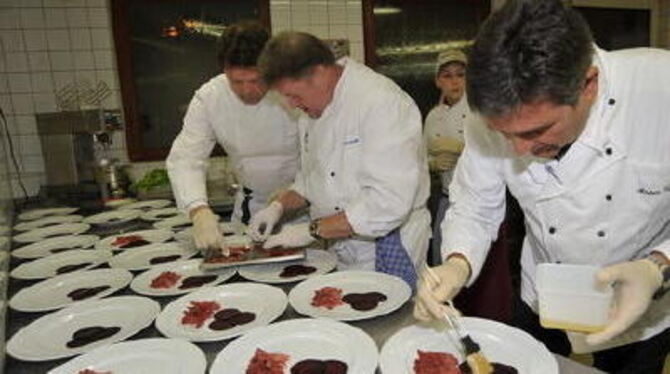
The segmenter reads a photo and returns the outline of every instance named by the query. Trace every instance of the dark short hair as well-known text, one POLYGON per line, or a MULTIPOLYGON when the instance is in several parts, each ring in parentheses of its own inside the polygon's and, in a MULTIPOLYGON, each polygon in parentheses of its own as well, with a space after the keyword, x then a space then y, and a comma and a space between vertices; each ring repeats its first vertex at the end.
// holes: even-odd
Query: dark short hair
POLYGON ((243 21, 226 27, 219 40, 219 48, 217 56, 219 65, 221 69, 228 67, 239 67, 248 68, 257 66, 258 58, 264 46, 269 38, 269 33, 260 23, 253 21, 243 21))
POLYGON ((287 31, 280 33, 271 39, 266 45, 259 58, 258 65, 265 83, 271 86, 278 81, 285 78, 298 79, 309 75, 317 65, 335 65, 335 58, 333 53, 325 43, 316 37, 310 34, 302 32, 287 31))
POLYGON ((508 0, 500 10, 492 14, 483 25, 470 52, 467 73, 467 94, 470 107, 485 116, 496 116, 508 113, 521 105, 546 100, 559 105, 574 105, 577 101, 584 83, 586 72, 591 65, 594 50, 592 34, 585 20, 575 11, 563 5, 560 0, 508 0))

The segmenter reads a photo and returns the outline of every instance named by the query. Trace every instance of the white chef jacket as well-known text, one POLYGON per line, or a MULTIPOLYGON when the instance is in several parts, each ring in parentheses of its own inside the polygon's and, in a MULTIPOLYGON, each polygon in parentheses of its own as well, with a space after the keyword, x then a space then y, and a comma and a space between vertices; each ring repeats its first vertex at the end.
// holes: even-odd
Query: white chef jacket
MULTIPOLYGON (((424 136, 427 145, 432 140, 441 137, 449 137, 464 142, 464 125, 471 114, 465 93, 456 104, 450 106, 443 102, 438 104, 430 111, 425 120, 424 136)), ((452 179, 453 171, 448 169, 442 175, 442 186, 446 189, 452 179)), ((429 154, 428 157, 429 163, 433 156, 429 154)))
MULTIPOLYGON (((466 124, 466 147, 459 161, 450 190, 452 205, 442 226, 443 239, 442 254, 445 258, 452 251, 462 252, 468 259, 473 271, 472 283, 481 270, 491 242, 495 239, 499 225, 505 215, 505 186, 517 198, 525 216, 526 233, 522 253, 522 299, 537 311, 535 284, 536 265, 545 262, 560 262, 570 264, 591 264, 604 266, 642 258, 655 249, 670 257, 670 51, 638 48, 613 52, 597 50, 593 62, 600 70, 598 97, 592 108, 584 131, 559 161, 516 157, 511 147, 501 134, 490 130, 480 118, 466 124)), ((624 344, 654 336, 670 326, 670 298, 667 293, 661 300, 653 302, 647 314, 612 345, 624 344)))
POLYGON ((318 120, 302 116, 299 122, 301 145, 301 167, 292 188, 310 202, 310 217, 317 218, 344 212, 357 237, 338 241, 332 247, 338 256, 340 269, 375 270, 375 238, 384 236, 395 229, 400 229, 401 240, 415 266, 425 261, 430 231, 430 217, 425 205, 429 192, 429 181, 426 152, 421 133, 421 117, 414 101, 391 80, 346 57, 340 61, 345 68, 335 88, 332 100, 318 120))
MULTIPOLYGON (((270 90, 257 105, 248 105, 242 102, 232 90, 225 75, 221 74, 213 78, 198 89, 191 101, 185 117, 182 130, 174 142, 167 160, 167 167, 177 204, 180 209, 188 210, 207 203, 207 194, 205 182, 209 156, 216 142, 220 144, 228 154, 231 165, 240 183, 253 191, 249 207, 252 214, 265 206, 268 198, 275 190, 287 187, 293 182, 299 161, 299 141, 296 115, 281 104, 279 94, 270 90)), ((244 197, 241 191, 237 194, 233 219, 241 217, 241 202, 244 197)))

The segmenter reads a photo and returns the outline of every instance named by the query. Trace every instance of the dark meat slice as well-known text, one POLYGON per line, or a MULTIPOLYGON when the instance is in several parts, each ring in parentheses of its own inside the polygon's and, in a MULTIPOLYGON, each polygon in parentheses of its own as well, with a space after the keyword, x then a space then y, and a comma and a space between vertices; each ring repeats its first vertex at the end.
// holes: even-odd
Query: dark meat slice
POLYGON ((324 307, 328 309, 332 309, 340 305, 343 305, 342 296, 343 291, 341 289, 333 287, 324 287, 320 289, 315 291, 315 294, 312 299, 311 305, 315 307, 324 307))
POLYGON ((101 372, 96 371, 89 369, 79 370, 78 374, 112 374, 112 372, 111 371, 101 372))
POLYGON ((291 369, 290 374, 346 374, 348 370, 348 366, 343 362, 336 360, 325 360, 325 361, 313 359, 306 359, 295 364, 291 369))
POLYGON ((376 308, 379 303, 387 300, 386 295, 378 292, 370 292, 366 293, 351 293, 346 295, 341 299, 346 303, 350 304, 353 309, 361 311, 367 311, 376 308))
POLYGON ((283 278, 297 277, 298 276, 307 275, 316 272, 316 268, 312 266, 307 266, 300 264, 296 264, 294 265, 290 265, 285 267, 282 271, 279 276, 283 278))
POLYGON ((215 281, 217 279, 217 275, 203 275, 199 276, 191 276, 184 279, 181 284, 178 288, 181 289, 186 289, 200 287, 208 283, 215 281))
POLYGON ((95 326, 79 329, 73 334, 72 338, 69 342, 65 343, 68 348, 76 348, 101 340, 108 338, 118 333, 121 329, 120 327, 107 327, 95 326))
POLYGON ((73 301, 77 301, 89 298, 94 296, 110 288, 110 285, 103 285, 103 286, 84 288, 79 288, 72 291, 67 294, 73 301))
POLYGON ((167 289, 171 288, 178 282, 181 277, 178 273, 167 271, 165 271, 151 281, 150 287, 152 288, 167 289))
POLYGON ((62 274, 72 272, 86 267, 92 264, 93 263, 88 262, 84 263, 67 265, 60 267, 56 270, 56 274, 62 274))
POLYGON ((54 254, 63 252, 74 249, 79 249, 81 248, 58 248, 52 249, 51 248, 50 253, 54 254))
POLYGON ((209 324, 209 328, 213 330, 222 330, 249 323, 255 320, 256 315, 254 313, 246 312, 240 312, 239 310, 230 308, 232 309, 224 309, 218 312, 214 315, 215 321, 209 324))
POLYGON ((270 353, 259 349, 258 348, 250 361, 246 370, 245 374, 284 374, 284 369, 290 357, 288 355, 280 353, 270 353))
POLYGON ((142 236, 138 235, 129 235, 125 236, 118 236, 110 245, 120 248, 131 248, 151 244, 150 242, 145 240, 142 236))
POLYGON ((192 226, 192 223, 183 223, 185 224, 176 225, 171 227, 171 229, 176 230, 186 229, 187 228, 192 226))
POLYGON ((143 239, 139 239, 126 244, 119 246, 119 248, 127 249, 130 248, 134 248, 144 246, 152 243, 148 241, 143 239))
POLYGON ((160 256, 150 259, 149 263, 153 265, 165 263, 175 261, 180 258, 181 258, 181 255, 169 255, 165 256, 160 256))

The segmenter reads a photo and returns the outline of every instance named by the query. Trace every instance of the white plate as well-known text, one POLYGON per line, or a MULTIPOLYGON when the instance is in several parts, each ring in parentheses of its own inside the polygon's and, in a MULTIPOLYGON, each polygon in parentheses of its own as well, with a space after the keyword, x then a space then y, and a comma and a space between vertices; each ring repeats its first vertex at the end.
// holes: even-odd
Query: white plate
POLYGON ((196 259, 185 261, 156 266, 137 276, 132 281, 130 286, 132 290, 139 294, 151 296, 168 296, 184 294, 198 290, 202 287, 211 286, 221 283, 231 278, 236 272, 235 267, 221 269, 215 272, 204 272, 200 269, 201 259, 196 259), (152 288, 151 284, 154 279, 167 271, 178 273, 181 277, 173 287, 167 288, 152 288), (215 280, 200 287, 196 287, 184 289, 179 288, 183 280, 191 276, 201 276, 204 275, 213 275, 218 277, 215 280))
POLYGON ((81 222, 84 216, 78 215, 65 215, 63 216, 50 216, 32 221, 22 222, 14 226, 14 229, 18 231, 28 231, 44 227, 45 226, 56 224, 81 222))
POLYGON ((11 228, 9 226, 5 225, 0 225, 0 235, 8 235, 11 230, 11 228))
POLYGON ((207 341, 216 341, 231 338, 239 335, 254 328, 266 325, 282 315, 287 305, 287 299, 285 293, 279 288, 267 285, 243 282, 214 287, 209 287, 186 295, 168 304, 156 319, 156 327, 164 336, 202 342, 207 341), (211 317, 199 329, 192 325, 183 325, 181 321, 184 311, 188 309, 189 301, 214 301, 220 304, 222 309, 229 308, 235 308, 243 312, 250 312, 255 313, 256 317, 252 322, 228 329, 218 331, 207 328, 215 318, 211 317))
POLYGON ((375 343, 370 336, 360 329, 341 322, 324 319, 295 319, 276 323, 251 331, 228 345, 216 356, 209 373, 214 374, 245 373, 249 362, 259 348, 270 353, 282 353, 290 356, 284 372, 288 373, 290 368, 296 363, 305 359, 338 360, 347 364, 349 374, 369 374, 374 373, 377 366, 378 352, 375 343))
POLYGON ((75 212, 80 209, 76 207, 60 207, 58 208, 48 208, 34 209, 23 212, 18 215, 18 219, 22 221, 27 221, 39 219, 47 216, 64 215, 68 215, 75 212))
POLYGON ((66 223, 32 230, 20 234, 13 237, 13 240, 20 243, 30 243, 48 239, 53 236, 62 236, 70 234, 74 235, 84 233, 90 229, 90 225, 85 223, 66 223))
POLYGON ((121 206, 133 203, 137 201, 136 199, 128 198, 119 198, 121 199, 116 199, 106 200, 104 203, 105 207, 108 208, 115 209, 121 207, 121 206))
MULTIPOLYGON (((219 225, 219 229, 224 236, 237 235, 242 235, 246 229, 246 225, 241 223, 227 222, 221 222, 219 225)), ((181 241, 192 241, 192 226, 175 234, 175 239, 181 241)))
POLYGON ((118 208, 119 210, 134 209, 144 210, 153 209, 158 209, 167 207, 173 205, 172 201, 164 199, 157 199, 155 200, 149 200, 139 201, 132 203, 123 205, 118 208))
POLYGON ((122 250, 124 251, 128 249, 138 249, 142 247, 129 248, 125 249, 119 247, 112 244, 117 238, 122 237, 134 235, 140 236, 145 240, 151 243, 159 243, 164 242, 172 238, 173 234, 171 231, 165 230, 143 230, 139 231, 135 231, 111 236, 105 238, 96 243, 95 248, 105 250, 112 250, 117 251, 122 250))
POLYGON ((206 358, 201 349, 189 342, 175 339, 157 338, 144 339, 122 342, 107 346, 101 347, 71 360, 66 363, 51 370, 47 374, 73 374, 87 369, 99 372, 126 373, 159 374, 201 374, 205 372, 206 366, 206 358))
POLYGON ((191 229, 192 221, 188 216, 182 214, 174 217, 164 219, 154 223, 153 226, 158 229, 171 230, 176 231, 185 230, 191 229), (189 226, 182 226, 187 225, 189 226))
POLYGON ((143 213, 140 218, 147 221, 159 221, 163 220, 177 216, 186 216, 180 212, 178 208, 174 207, 167 207, 169 208, 154 209, 143 213))
POLYGON ((34 312, 55 310, 76 303, 103 298, 127 286, 132 279, 132 275, 129 271, 121 269, 98 269, 87 271, 60 275, 40 282, 19 291, 11 298, 9 304, 13 309, 26 312, 34 312), (98 287, 105 285, 111 287, 85 300, 74 301, 67 295, 72 291, 82 288, 98 287))
MULTIPOLYGON (((547 350, 545 346, 523 331, 495 321, 468 317, 464 317, 460 319, 462 326, 480 346, 483 354, 491 361, 513 366, 521 373, 558 374, 558 365, 553 355, 547 350)), ((440 331, 440 327, 432 325, 413 325, 401 329, 388 339, 381 350, 380 367, 383 374, 404 374, 413 373, 413 364, 419 350, 452 353, 461 363, 464 359, 459 354, 454 341, 449 338, 448 331, 440 331)))
POLYGON ((138 210, 113 210, 111 211, 105 212, 89 216, 84 218, 83 222, 94 225, 116 225, 132 221, 139 218, 142 212, 138 210))
POLYGON ((314 317, 322 317, 345 321, 361 320, 387 314, 401 307, 411 297, 411 288, 400 278, 383 273, 368 271, 341 271, 333 273, 312 277, 296 285, 289 294, 289 302, 298 313, 314 317), (374 309, 366 311, 358 311, 352 308, 349 304, 345 303, 330 310, 323 307, 313 307, 311 302, 316 291, 324 287, 335 287, 343 290, 343 295, 351 293, 382 292, 388 299, 381 302, 374 309))
POLYGON ((79 249, 92 247, 100 238, 96 235, 67 235, 69 236, 64 236, 47 239, 24 246, 16 249, 11 252, 11 255, 18 258, 27 259, 32 259, 44 257, 53 254, 53 250, 72 249, 79 249))
POLYGON ((64 266, 88 263, 90 264, 71 273, 90 269, 108 261, 112 256, 112 251, 94 250, 83 250, 69 250, 61 253, 55 254, 30 262, 24 263, 13 269, 10 274, 13 278, 20 279, 42 279, 52 277, 58 275, 57 270, 64 266))
POLYGON ((20 330, 11 337, 7 344, 7 352, 15 358, 26 361, 39 361, 56 359, 72 356, 123 340, 149 326, 160 311, 160 304, 148 298, 137 296, 119 296, 105 299, 82 302, 54 313, 48 314, 36 320, 20 330), (93 326, 118 327, 122 329, 112 336, 77 348, 67 348, 66 343, 71 340, 73 333, 79 329, 93 326))
POLYGON ((9 250, 9 244, 10 242, 8 237, 4 236, 0 236, 0 251, 4 251, 9 250))
POLYGON ((337 266, 337 258, 333 253, 323 250, 308 249, 306 252, 306 260, 287 263, 273 263, 257 265, 245 266, 239 268, 240 275, 247 279, 258 282, 269 283, 284 283, 295 282, 330 272, 337 266), (314 267, 316 271, 310 274, 291 277, 281 277, 280 275, 286 267, 295 264, 314 267))
POLYGON ((120 268, 130 270, 144 270, 156 266, 165 264, 166 263, 156 264, 149 263, 153 258, 167 256, 178 255, 181 257, 172 262, 183 261, 197 254, 197 249, 184 243, 174 243, 158 243, 131 249, 114 256, 108 261, 111 268, 120 268))

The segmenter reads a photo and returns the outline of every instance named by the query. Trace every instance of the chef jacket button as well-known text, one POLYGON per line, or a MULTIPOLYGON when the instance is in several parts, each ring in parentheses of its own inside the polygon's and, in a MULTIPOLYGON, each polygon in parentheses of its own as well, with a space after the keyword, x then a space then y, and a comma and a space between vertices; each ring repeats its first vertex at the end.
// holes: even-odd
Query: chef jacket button
POLYGON ((614 105, 616 102, 617 101, 613 98, 611 98, 608 100, 608 104, 610 105, 614 105))
POLYGON ((606 235, 605 231, 601 230, 597 232, 597 235, 600 237, 604 237, 606 235))
POLYGON ((554 227, 549 227, 548 231, 550 235, 551 234, 554 234, 556 232, 556 228, 554 227))
POLYGON ((330 176, 333 177, 335 176, 335 172, 331 171, 330 176))
POLYGON ((611 201, 612 200, 612 196, 611 194, 607 194, 605 197, 607 201, 611 201))
POLYGON ((337 205, 334 209, 337 211, 341 210, 340 209, 337 205))
POLYGON ((605 149, 605 153, 608 155, 612 155, 613 151, 612 152, 612 148, 609 148, 609 147, 605 149))
POLYGON ((466 115, 464 114, 463 113, 462 118, 466 118, 466 115))

